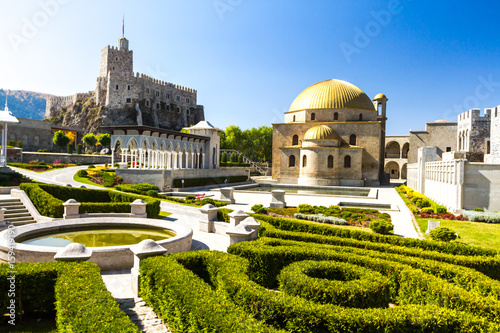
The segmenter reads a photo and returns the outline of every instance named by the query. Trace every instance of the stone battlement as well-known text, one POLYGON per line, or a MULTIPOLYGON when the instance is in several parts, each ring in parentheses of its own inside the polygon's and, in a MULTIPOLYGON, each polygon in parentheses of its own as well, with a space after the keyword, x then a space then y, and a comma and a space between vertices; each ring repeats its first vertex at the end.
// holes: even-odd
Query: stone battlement
POLYGON ((77 93, 73 95, 67 96, 56 96, 47 98, 46 103, 46 107, 45 118, 50 118, 51 110, 55 109, 59 109, 63 107, 69 107, 75 104, 78 99, 93 97, 95 96, 95 91, 90 91, 86 93, 77 93))
POLYGON ((480 120, 485 118, 489 119, 491 115, 491 108, 486 108, 484 111, 484 115, 482 118, 480 115, 480 109, 471 109, 465 112, 458 115, 458 122, 463 121, 469 119, 480 120))

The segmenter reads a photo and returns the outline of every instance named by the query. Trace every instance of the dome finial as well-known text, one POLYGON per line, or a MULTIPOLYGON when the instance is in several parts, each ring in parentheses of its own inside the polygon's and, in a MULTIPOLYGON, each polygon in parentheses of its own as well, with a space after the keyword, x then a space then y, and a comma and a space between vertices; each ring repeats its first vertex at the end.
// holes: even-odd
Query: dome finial
POLYGON ((6 99, 4 111, 9 112, 8 105, 8 95, 6 92, 6 99))

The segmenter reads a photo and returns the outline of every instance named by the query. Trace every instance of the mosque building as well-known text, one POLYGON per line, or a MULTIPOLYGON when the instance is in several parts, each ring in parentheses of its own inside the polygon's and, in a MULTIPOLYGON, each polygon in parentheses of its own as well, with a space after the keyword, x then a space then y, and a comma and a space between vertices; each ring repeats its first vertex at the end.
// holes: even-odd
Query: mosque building
POLYGON ((297 96, 286 113, 284 123, 273 124, 273 178, 280 183, 321 186, 339 185, 344 186, 376 186, 380 184, 384 171, 384 157, 387 96, 379 94, 372 100, 360 89, 354 85, 345 81, 332 79, 317 83, 309 87, 297 96))

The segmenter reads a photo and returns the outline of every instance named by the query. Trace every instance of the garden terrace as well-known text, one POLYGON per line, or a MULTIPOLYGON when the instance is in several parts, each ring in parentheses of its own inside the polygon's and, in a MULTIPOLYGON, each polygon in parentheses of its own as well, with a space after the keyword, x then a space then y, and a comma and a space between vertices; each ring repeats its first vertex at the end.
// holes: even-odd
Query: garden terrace
POLYGON ((63 203, 70 199, 74 199, 81 204, 80 209, 80 214, 93 213, 130 213, 130 203, 137 199, 140 199, 147 203, 146 210, 148 219, 157 217, 160 211, 160 200, 145 196, 115 191, 87 189, 36 183, 30 184, 26 183, 20 185, 20 189, 25 191, 28 196, 40 213, 45 216, 57 218, 62 218, 64 210, 63 203))
POLYGON ((500 331, 500 262, 497 251, 469 246, 463 244, 423 241, 349 230, 334 226, 254 214, 261 223, 260 240, 235 244, 228 248, 228 253, 200 251, 146 259, 141 267, 141 295, 173 329, 178 331, 257 332, 494 332, 500 331))

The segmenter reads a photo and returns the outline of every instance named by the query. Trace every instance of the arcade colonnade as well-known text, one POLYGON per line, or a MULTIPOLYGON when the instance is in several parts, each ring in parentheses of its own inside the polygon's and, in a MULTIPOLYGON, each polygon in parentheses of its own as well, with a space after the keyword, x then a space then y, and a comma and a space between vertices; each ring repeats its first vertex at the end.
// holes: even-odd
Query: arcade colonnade
POLYGON ((114 134, 112 137, 111 149, 112 153, 112 164, 115 164, 115 152, 119 154, 121 158, 120 162, 126 165, 130 162, 130 168, 135 169, 209 169, 205 155, 205 140, 180 137, 173 138, 163 137, 156 137, 145 135, 118 135, 114 134))

